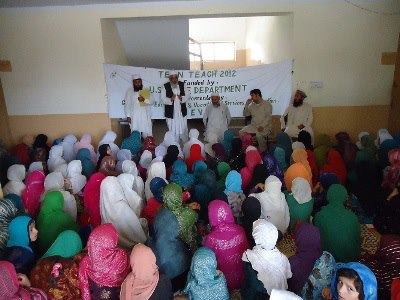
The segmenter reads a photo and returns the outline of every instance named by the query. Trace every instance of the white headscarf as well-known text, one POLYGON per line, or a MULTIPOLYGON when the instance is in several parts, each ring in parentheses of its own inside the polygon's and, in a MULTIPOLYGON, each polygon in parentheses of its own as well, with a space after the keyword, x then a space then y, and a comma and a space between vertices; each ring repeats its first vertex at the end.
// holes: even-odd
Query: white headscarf
POLYGON ((299 177, 296 177, 292 182, 292 186, 291 190, 293 195, 295 199, 299 204, 303 204, 308 202, 311 201, 312 197, 311 193, 312 193, 310 185, 308 181, 303 178, 299 177))
POLYGON ((250 145, 246 148, 245 153, 251 152, 249 151, 255 151, 253 150, 257 151, 259 150, 255 147, 256 146, 250 145))
POLYGON ((363 147, 361 143, 362 136, 363 137, 369 135, 369 133, 367 132, 360 132, 358 135, 358 141, 356 143, 357 146, 360 150, 364 148, 363 147))
POLYGON ((161 144, 155 148, 155 158, 153 159, 151 164, 155 163, 156 162, 162 162, 164 157, 165 156, 167 152, 167 148, 166 148, 161 144))
POLYGON ((119 241, 122 247, 131 248, 134 244, 141 243, 145 243, 147 239, 147 236, 143 228, 139 219, 135 213, 131 208, 126 198, 122 187, 116 177, 112 176, 108 176, 101 182, 100 191, 100 208, 102 224, 108 223, 112 223, 118 232, 119 234, 119 241))
POLYGON ((120 173, 122 172, 122 163, 126 160, 130 160, 132 159, 132 155, 130 151, 131 150, 126 149, 122 149, 117 152, 117 161, 118 159, 116 166, 116 171, 120 173))
POLYGON ((68 134, 68 135, 64 137, 63 141, 61 144, 63 148, 63 153, 65 161, 68 163, 76 158, 75 157, 74 145, 77 141, 77 138, 72 134, 68 134))
POLYGON ((203 157, 205 157, 205 153, 204 144, 198 139, 199 135, 199 131, 197 129, 193 128, 189 130, 189 141, 185 143, 183 149, 183 153, 185 158, 188 158, 190 154, 190 149, 193 144, 199 144, 201 148, 201 153, 203 157))
POLYGON ((43 166, 43 162, 39 161, 35 161, 37 162, 32 162, 29 167, 28 169, 28 173, 30 173, 37 170, 42 171, 44 171, 43 166))
POLYGON ((22 193, 25 188, 25 183, 24 185, 23 181, 25 178, 26 174, 26 170, 24 165, 18 164, 14 164, 9 167, 7 171, 7 177, 9 181, 7 183, 4 187, 3 190, 4 195, 10 194, 12 193, 21 196, 22 193))
POLYGON ((83 189, 86 184, 86 178, 82 173, 82 165, 80 160, 73 160, 68 164, 67 171, 67 177, 70 182, 71 182, 72 188, 72 192, 73 194, 77 194, 83 189))
POLYGON ((158 177, 163 178, 166 182, 166 170, 164 162, 155 162, 157 163, 153 163, 147 171, 147 179, 145 183, 145 192, 146 200, 150 199, 150 198, 154 197, 154 196, 150 189, 150 183, 153 178, 158 177))
POLYGON ((112 152, 112 155, 114 159, 117 159, 117 154, 120 149, 119 148, 115 143, 116 137, 117 139, 117 134, 114 132, 110 130, 108 130, 100 141, 98 146, 100 147, 100 146, 104 144, 108 144, 109 145, 112 152))
POLYGON ((63 146, 59 145, 56 145, 52 146, 49 152, 49 158, 47 162, 47 164, 49 172, 53 172, 56 171, 57 168, 62 168, 61 165, 65 165, 65 169, 67 165, 67 164, 65 160, 63 158, 63 146))
POLYGON ((278 238, 278 232, 276 227, 271 223, 263 219, 254 221, 252 234, 256 244, 252 250, 247 250, 243 253, 242 260, 250 263, 252 267, 257 273, 257 277, 263 284, 268 293, 270 295, 273 289, 288 289, 287 281, 292 275, 290 264, 286 256, 279 251, 275 246, 278 238))
POLYGON ((289 211, 285 196, 281 191, 282 182, 276 176, 272 175, 266 179, 265 184, 265 191, 251 195, 258 199, 261 205, 261 217, 265 219, 275 225, 279 231, 280 231, 284 234, 289 226, 290 218, 289 211))
POLYGON ((147 170, 149 168, 152 161, 152 153, 148 150, 144 150, 140 158, 139 165, 143 168, 147 170))
POLYGON ((273 289, 272 291, 269 299, 272 300, 302 300, 302 298, 295 294, 291 292, 285 290, 281 290, 273 289))
POLYGON ((142 210, 144 206, 143 199, 134 191, 135 181, 135 176, 131 174, 127 174, 123 173, 124 174, 120 174, 117 178, 124 192, 125 197, 127 200, 128 204, 138 217, 140 217, 141 213, 142 210))
POLYGON ((293 142, 292 145, 292 150, 299 149, 304 149, 305 151, 305 145, 301 142, 295 141, 297 142, 293 142))
POLYGON ((174 132, 170 131, 167 131, 164 136, 164 139, 162 144, 166 149, 171 145, 176 145, 178 148, 179 152, 179 156, 182 157, 183 157, 183 155, 181 147, 178 141, 176 140, 174 132))
POLYGON ((133 161, 129 160, 125 160, 122 164, 122 172, 127 174, 131 174, 135 177, 134 184, 134 189, 138 195, 142 198, 144 198, 144 184, 143 180, 138 174, 138 170, 135 163, 133 161))
POLYGON ((48 174, 45 178, 44 184, 45 192, 42 197, 42 200, 47 192, 52 191, 59 191, 62 193, 64 200, 64 206, 63 208, 64 212, 68 213, 75 221, 77 217, 77 206, 76 201, 73 195, 67 191, 64 190, 64 178, 61 172, 53 172, 48 174))
POLYGON ((378 148, 381 144, 382 143, 387 140, 393 139, 392 135, 391 135, 387 129, 379 129, 377 134, 377 138, 375 142, 376 146, 378 146, 378 148))
POLYGON ((206 144, 205 145, 205 152, 212 157, 215 157, 215 154, 212 148, 212 146, 216 143, 218 143, 218 136, 217 134, 213 132, 209 132, 207 135, 207 139, 208 143, 206 144))

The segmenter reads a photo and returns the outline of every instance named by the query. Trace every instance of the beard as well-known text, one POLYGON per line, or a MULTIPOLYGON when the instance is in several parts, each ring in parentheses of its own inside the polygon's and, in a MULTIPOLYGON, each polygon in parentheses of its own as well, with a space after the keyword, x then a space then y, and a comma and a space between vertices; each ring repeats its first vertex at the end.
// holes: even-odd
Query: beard
POLYGON ((141 86, 133 86, 135 92, 137 92, 143 89, 143 85, 139 85, 141 86))
POLYGON ((299 107, 300 106, 303 104, 303 101, 298 101, 300 102, 293 102, 293 106, 295 107, 299 107))

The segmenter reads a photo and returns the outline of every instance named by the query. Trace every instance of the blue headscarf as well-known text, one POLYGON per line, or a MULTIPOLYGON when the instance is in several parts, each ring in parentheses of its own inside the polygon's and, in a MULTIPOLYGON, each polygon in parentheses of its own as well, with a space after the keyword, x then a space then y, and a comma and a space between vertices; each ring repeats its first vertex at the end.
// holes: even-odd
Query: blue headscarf
POLYGON ((8 194, 3 198, 9 199, 14 205, 17 209, 19 213, 24 213, 24 208, 21 197, 15 194, 11 193, 12 194, 8 194))
POLYGON ((33 219, 28 216, 18 216, 11 221, 8 228, 9 238, 7 243, 7 247, 12 247, 16 246, 25 248, 31 252, 33 252, 30 245, 31 243, 29 235, 29 226, 33 219))
POLYGON ((208 168, 206 163, 203 161, 199 160, 195 162, 192 168, 192 172, 195 177, 197 180, 206 172, 208 168))
POLYGON ((154 177, 150 182, 150 190, 153 194, 155 198, 158 202, 163 203, 163 188, 167 185, 166 181, 162 178, 158 177, 154 177))
POLYGON ((52 144, 52 146, 56 145, 60 145, 63 141, 63 138, 58 138, 54 140, 52 144))
POLYGON ((324 191, 327 191, 331 185, 336 184, 340 184, 340 182, 336 174, 332 173, 324 173, 320 175, 320 181, 322 188, 323 186, 324 191))
POLYGON ((293 150, 292 149, 292 143, 291 139, 287 133, 281 132, 279 134, 278 132, 276 139, 277 139, 276 146, 281 148, 285 151, 285 155, 286 163, 290 163, 290 158, 293 150))
POLYGON ((242 185, 242 181, 241 176, 237 171, 233 170, 231 170, 228 174, 225 181, 225 188, 224 193, 227 194, 230 192, 239 193, 243 193, 241 185, 242 185))
POLYGON ((278 164, 279 169, 285 172, 288 166, 285 155, 285 150, 282 148, 277 146, 274 150, 273 155, 275 158, 278 164))
POLYGON ((336 266, 336 270, 335 274, 332 279, 331 287, 331 291, 334 300, 338 299, 337 284, 337 276, 336 274, 339 268, 346 268, 354 270, 358 275, 363 283, 364 300, 378 300, 377 293, 377 280, 373 272, 369 268, 362 264, 357 262, 352 262, 348 263, 338 263, 336 266))
POLYGON ((188 248, 185 245, 179 238, 179 223, 176 217, 169 209, 163 208, 157 214, 153 222, 154 233, 153 238, 150 242, 150 246, 155 254, 157 259, 157 265, 159 266, 159 270, 163 273, 170 279, 174 278, 187 271, 190 265, 190 257, 188 248))
POLYGON ((86 176, 88 178, 94 173, 96 169, 96 165, 92 162, 91 158, 91 154, 89 149, 85 148, 81 148, 77 153, 76 159, 81 161, 82 167, 82 174, 86 176))
POLYGON ((214 252, 210 249, 205 247, 201 247, 194 253, 186 286, 184 290, 185 294, 187 294, 190 300, 214 299, 223 300, 229 300, 229 293, 224 275, 217 271, 217 261, 214 252))
POLYGON ((136 155, 137 154, 141 151, 142 145, 141 136, 140 132, 135 130, 136 131, 132 131, 131 135, 123 140, 121 147, 121 149, 126 149, 130 150, 132 155, 136 155))
POLYGON ((211 200, 213 200, 213 196, 211 192, 210 194, 210 189, 204 184, 198 184, 194 186, 193 199, 195 201, 199 203, 200 204, 199 219, 207 222, 208 224, 208 205, 211 200))
POLYGON ((187 170, 187 166, 185 162, 181 160, 177 160, 173 163, 172 168, 172 174, 170 178, 170 181, 179 185, 184 189, 187 189, 193 186, 195 182, 195 178, 194 175, 188 173, 187 170))
POLYGON ((224 134, 223 142, 222 143, 226 152, 229 157, 230 153, 230 152, 232 148, 232 140, 233 140, 235 136, 233 131, 228 129, 228 130, 225 131, 224 134))

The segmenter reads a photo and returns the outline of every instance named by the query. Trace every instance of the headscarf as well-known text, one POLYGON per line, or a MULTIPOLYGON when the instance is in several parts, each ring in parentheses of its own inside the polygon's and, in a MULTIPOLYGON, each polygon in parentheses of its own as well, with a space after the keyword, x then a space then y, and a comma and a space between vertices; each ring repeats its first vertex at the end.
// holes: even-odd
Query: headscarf
POLYGON ((233 170, 231 170, 226 177, 225 184, 225 188, 224 193, 228 195, 228 193, 243 193, 242 186, 242 180, 240 175, 237 171, 233 170))
POLYGON ((117 174, 117 172, 115 170, 115 161, 113 157, 111 156, 105 156, 102 160, 100 166, 99 171, 106 175, 107 176, 116 176, 117 174))
POLYGON ((251 181, 249 186, 250 188, 254 188, 257 184, 262 183, 264 183, 268 176, 269 176, 268 171, 265 165, 263 164, 258 164, 254 169, 251 181))
POLYGON ((98 170, 100 167, 102 161, 105 156, 108 156, 107 152, 109 147, 111 149, 109 145, 110 144, 101 144, 103 145, 99 145, 98 152, 98 159, 96 169, 98 170))
POLYGON ((8 240, 8 226, 11 221, 18 213, 18 211, 11 200, 7 198, 6 198, 0 201, 0 256, 5 248, 6 248, 8 240))
POLYGON ((126 174, 125 173, 118 175, 118 177, 117 178, 123 190, 123 192, 130 208, 135 212, 136 216, 138 216, 139 217, 144 206, 144 202, 140 196, 138 195, 134 189, 134 183, 135 179, 134 175, 130 174, 126 174))
POLYGON ((166 147, 161 144, 155 148, 155 160, 154 158, 153 162, 159 161, 163 161, 163 159, 167 152, 167 147, 166 147))
POLYGON ((291 188, 293 180, 298 177, 304 178, 306 180, 310 183, 311 186, 312 182, 312 175, 302 163, 293 163, 287 170, 284 175, 284 180, 287 191, 291 191, 291 188))
POLYGON ((133 130, 135 131, 132 131, 131 135, 123 140, 121 147, 121 149, 127 149, 131 151, 132 155, 137 155, 141 150, 142 146, 141 135, 139 131, 133 130))
POLYGON ((276 248, 276 244, 278 237, 278 230, 273 224, 263 219, 259 219, 253 223, 253 229, 252 233, 256 244, 252 250, 245 251, 242 257, 242 260, 250 263, 252 267, 257 273, 257 277, 263 284, 268 293, 271 294, 272 289, 287 289, 287 279, 291 277, 292 275, 289 262, 285 255, 284 255, 276 248))
POLYGON ((188 280, 184 291, 189 297, 189 299, 198 300, 207 299, 229 300, 229 292, 226 283, 226 281, 222 273, 217 273, 217 261, 214 252, 206 247, 201 247, 194 254, 188 276, 188 280))
POLYGON ((125 195, 124 191, 117 178, 112 176, 108 176, 101 182, 100 191, 100 210, 102 223, 112 223, 119 234, 119 242, 121 246, 129 248, 130 247, 137 243, 143 243, 147 240, 147 236, 137 214, 132 208, 125 195))
POLYGON ((116 171, 118 172, 122 172, 122 163, 126 160, 132 161, 132 155, 130 151, 131 150, 126 149, 122 149, 117 152, 117 161, 118 159, 116 166, 116 171))
POLYGON ((173 212, 177 219, 179 223, 180 228, 179 235, 183 241, 193 248, 191 249, 195 248, 196 238, 196 233, 195 224, 197 220, 197 216, 196 212, 191 209, 184 206, 182 202, 182 188, 178 185, 174 183, 169 183, 164 189, 163 193, 164 203, 167 208, 173 212))
POLYGON ((377 138, 375 142, 377 146, 380 146, 384 141, 393 139, 393 137, 389 132, 387 129, 379 129, 377 133, 377 138))
POLYGON ((268 174, 269 175, 273 175, 277 177, 282 181, 283 181, 283 174, 281 170, 278 165, 278 163, 274 156, 270 154, 265 154, 263 158, 263 163, 266 168, 267 168, 268 174))
POLYGON ((338 261, 345 262, 357 260, 360 253, 361 235, 360 225, 357 216, 353 213, 345 208, 344 204, 348 196, 346 188, 339 184, 334 184, 330 186, 327 195, 328 205, 322 208, 321 211, 316 214, 313 222, 320 230, 323 249, 330 252, 338 261))
MULTIPOLYGON (((21 197, 15 194, 7 194, 9 195, 5 196, 3 200, 7 199, 10 200, 15 207, 16 208, 17 208, 18 213, 25 213, 24 206, 21 197)), ((0 222, 1 223, 3 221, 0 221, 0 222)), ((0 218, 1 219, 1 216, 0 218)))
POLYGON ((139 161, 139 165, 143 168, 147 170, 149 168, 152 161, 152 153, 148 150, 144 150, 141 156, 139 161))
POLYGON ((175 183, 179 185, 184 189, 186 190, 190 188, 194 185, 195 181, 195 179, 194 175, 188 173, 187 171, 187 167, 184 161, 180 160, 178 160, 174 162, 172 170, 172 174, 170 178, 170 181, 175 183))
POLYGON ((43 171, 36 171, 29 173, 25 181, 26 185, 25 189, 22 193, 21 197, 23 204, 23 206, 28 214, 35 218, 39 211, 40 205, 40 201, 41 197, 44 192, 45 175, 43 171))
POLYGON ((288 281, 289 289, 298 294, 306 282, 312 270, 317 259, 322 255, 322 251, 320 235, 318 228, 308 223, 302 223, 298 226, 296 226, 295 234, 296 252, 294 256, 288 257, 293 275, 288 281))
POLYGON ((56 145, 51 147, 49 154, 49 158, 47 161, 47 165, 49 172, 53 172, 57 170, 66 170, 67 166, 67 163, 63 157, 63 146, 59 145, 56 145))
POLYGON ((47 192, 42 202, 42 205, 38 216, 36 225, 39 232, 37 241, 40 252, 45 253, 54 242, 60 233, 66 230, 72 230, 77 231, 78 227, 71 216, 63 211, 64 201, 62 193, 58 191, 53 191, 51 192, 47 192))
POLYGON ((63 148, 63 153, 65 161, 68 163, 73 160, 75 159, 74 145, 77 141, 77 139, 73 134, 69 134, 65 136, 62 143, 61 144, 63 148))
POLYGON ((134 189, 139 196, 143 198, 144 198, 144 192, 145 186, 142 178, 138 174, 138 170, 135 163, 133 161, 129 160, 125 160, 122 164, 122 171, 123 173, 132 174, 135 178, 134 185, 134 189))
POLYGON ((90 300, 89 279, 93 281, 97 284, 109 287, 119 287, 129 272, 129 260, 126 251, 118 247, 118 235, 117 231, 112 224, 103 224, 93 230, 89 237, 87 248, 88 248, 88 255, 82 259, 79 268, 79 278, 82 295, 82 300, 90 300))
POLYGON ((225 151, 229 156, 232 148, 232 140, 234 139, 235 135, 233 131, 229 129, 228 129, 224 132, 223 143, 222 141, 225 151))
POLYGON ((51 246, 43 256, 42 258, 50 257, 55 256, 59 256, 65 258, 70 258, 78 254, 82 249, 82 242, 80 236, 74 231, 70 230, 66 230, 59 234, 57 238, 51 246))
POLYGON ((261 205, 258 199, 252 196, 249 196, 243 201, 241 209, 243 214, 242 222, 242 226, 244 227, 249 244, 251 248, 255 246, 255 242, 253 236, 252 237, 253 222, 257 220, 261 217, 261 205))
POLYGON ((278 147, 284 150, 285 152, 285 157, 286 163, 289 163, 292 152, 292 143, 291 139, 287 133, 283 132, 279 132, 276 137, 276 147, 278 147))
POLYGON ((313 199, 312 198, 311 192, 311 187, 308 181, 307 182, 304 178, 298 177, 300 178, 295 178, 292 183, 292 188, 291 190, 294 198, 299 204, 303 204, 308 202, 313 199))
POLYGON ((91 143, 92 141, 92 136, 88 133, 84 133, 86 134, 83 134, 79 142, 76 142, 74 146, 74 152, 77 153, 78 153, 80 149, 88 149, 90 154, 89 156, 92 162, 94 163, 97 161, 97 157, 93 147, 91 143))
POLYGON ((302 149, 295 149, 292 154, 292 158, 295 163, 299 163, 303 164, 306 169, 307 169, 310 173, 312 177, 312 173, 311 168, 308 161, 308 156, 306 150, 302 149))
POLYGON ((321 170, 321 173, 335 173, 342 184, 346 184, 345 183, 347 179, 347 171, 346 166, 340 154, 337 150, 331 149, 330 149, 328 153, 327 159, 326 163, 321 170))
POLYGON ((108 144, 112 152, 112 156, 114 157, 115 160, 118 150, 119 152, 119 148, 115 143, 115 141, 117 137, 117 134, 111 130, 107 130, 103 137, 100 141, 99 143, 99 147, 104 144, 108 144))
POLYGON ((100 205, 100 186, 102 181, 106 176, 100 172, 95 172, 89 179, 84 189, 83 198, 83 202, 85 211, 89 214, 90 219, 90 223, 94 229, 101 224, 100 205))
POLYGON ((385 176, 382 183, 382 187, 383 187, 389 190, 393 190, 397 185, 400 179, 400 148, 396 149, 394 149, 389 151, 388 155, 388 159, 390 164, 388 171, 385 176))
POLYGON ((47 150, 45 151, 49 151, 49 145, 48 147, 47 142, 48 138, 47 135, 43 134, 38 134, 40 135, 37 135, 32 146, 32 149, 43 148, 47 150))
POLYGON ((143 146, 143 150, 147 150, 151 152, 154 156, 155 152, 156 145, 154 137, 150 136, 146 136, 148 137, 144 138, 143 146))
POLYGON ((128 274, 121 287, 121 300, 129 300, 133 299, 138 300, 149 300, 156 288, 160 277, 156 261, 156 257, 150 248, 142 244, 138 244, 133 247, 130 257, 130 263, 132 271, 128 274))
POLYGON ((90 150, 86 148, 82 148, 78 150, 76 157, 76 159, 80 161, 82 166, 82 174, 88 178, 95 172, 96 168, 96 167, 91 158, 90 151, 90 150))
POLYGON ((235 223, 234 217, 231 209, 225 201, 219 200, 212 200, 208 206, 208 212, 209 222, 211 226, 211 232, 204 238, 203 245, 213 250, 216 256, 218 265, 218 269, 224 273, 227 283, 229 289, 239 289, 244 281, 244 271, 243 264, 241 257, 244 251, 248 248, 248 244, 245 232, 243 228, 235 223))
POLYGON ((286 160, 286 156, 285 151, 283 148, 277 146, 273 151, 273 155, 277 163, 280 170, 285 171, 287 168, 288 164, 286 160))
MULTIPOLYGON (((377 281, 375 276, 373 272, 366 266, 360 263, 356 262, 350 262, 348 263, 338 263, 336 266, 336 272, 342 268, 352 269, 357 273, 363 284, 364 300, 378 300, 377 291, 377 281)), ((334 299, 338 299, 337 283, 338 277, 336 273, 332 278, 331 289, 331 294, 333 295, 334 299)))
POLYGON ((31 243, 29 233, 29 225, 34 222, 32 218, 28 216, 16 216, 10 223, 8 227, 8 232, 9 236, 8 238, 7 247, 21 247, 33 252, 31 248, 31 243))
POLYGON ((372 137, 368 134, 369 135, 363 135, 360 139, 360 143, 359 147, 361 147, 356 156, 356 163, 364 160, 367 161, 376 161, 377 148, 372 137))
POLYGON ((187 166, 190 171, 192 170, 192 168, 193 164, 197 161, 202 160, 204 161, 206 159, 202 156, 201 151, 201 146, 198 144, 193 144, 190 149, 190 153, 188 158, 186 161, 187 166))
POLYGON ((171 131, 167 131, 164 136, 164 137, 162 145, 166 148, 167 148, 171 145, 176 145, 178 148, 179 152, 179 156, 182 157, 183 157, 183 154, 178 141, 176 140, 175 133, 171 131))
POLYGON ((330 136, 325 134, 320 134, 322 135, 317 135, 315 139, 315 146, 314 151, 316 158, 318 167, 321 168, 326 163, 326 159, 328 151, 332 148, 332 142, 330 136))
POLYGON ((164 202, 163 197, 163 189, 167 184, 167 183, 164 179, 159 177, 156 177, 152 179, 150 183, 150 189, 153 194, 155 199, 159 202, 162 203, 164 202))
POLYGON ((281 191, 282 182, 275 176, 271 175, 265 181, 265 189, 262 193, 250 194, 259 200, 261 205, 261 216, 265 219, 272 223, 281 233, 285 233, 289 225, 290 218, 289 211, 285 196, 281 191))
POLYGON ((273 289, 271 292, 270 298, 268 299, 273 300, 283 300, 281 299, 290 300, 302 300, 302 298, 296 295, 296 294, 289 291, 283 290, 273 289))
POLYGON ((73 160, 68 164, 67 171, 67 179, 71 182, 72 190, 72 194, 78 194, 84 187, 86 183, 86 178, 82 173, 82 165, 80 160, 73 160))
MULTIPOLYGON (((217 165, 217 172, 218 176, 217 187, 218 191, 222 192, 225 188, 225 181, 227 176, 231 169, 228 163, 226 162, 219 162, 217 165)), ((194 170, 195 177, 196 175, 195 170, 196 172, 196 165, 195 163, 194 170)))
MULTIPOLYGON (((305 147, 303 143, 298 141, 296 141, 292 143, 292 150, 301 149, 305 150, 305 147)), ((292 155, 293 157, 293 152, 292 155)))
POLYGON ((178 147, 175 145, 171 145, 167 147, 167 152, 162 161, 165 163, 165 167, 168 168, 170 168, 177 159, 178 159, 179 151, 178 147))
POLYGON ((242 142, 242 150, 246 150, 248 146, 252 145, 253 143, 253 139, 251 134, 246 132, 242 134, 241 133, 240 138, 242 142))
POLYGON ((206 172, 208 168, 206 163, 203 161, 197 161, 193 164, 192 171, 192 172, 196 179, 199 180, 200 177, 206 172))
POLYGON ((43 162, 39 161, 35 161, 37 162, 33 162, 29 165, 28 172, 29 173, 37 170, 40 171, 44 171, 43 162))
POLYGON ((28 135, 24 135, 22 139, 22 143, 19 144, 15 146, 11 152, 11 154, 16 156, 20 162, 20 163, 25 165, 29 165, 31 159, 30 156, 30 152, 34 139, 33 135, 27 134, 28 135))
POLYGON ((214 153, 214 157, 219 161, 226 161, 228 158, 227 154, 224 148, 223 144, 219 143, 216 143, 212 145, 212 149, 214 153))
POLYGON ((178 238, 179 234, 179 222, 173 213, 168 209, 162 207, 155 217, 153 226, 154 230, 154 234, 151 246, 157 258, 157 264, 159 267, 160 272, 164 273, 170 280, 182 274, 189 268, 191 259, 187 248, 180 238, 178 238))
POLYGON ((201 155, 204 156, 205 156, 205 147, 203 143, 199 140, 199 131, 195 128, 193 128, 189 130, 189 140, 184 144, 183 149, 183 153, 185 158, 187 159, 189 156, 190 149, 194 143, 200 145, 201 149, 201 155))
POLYGON ((11 193, 21 196, 22 193, 25 188, 25 184, 23 182, 24 178, 25 180, 26 173, 25 166, 20 164, 14 164, 9 167, 7 171, 7 177, 9 181, 7 183, 3 188, 3 191, 4 195, 11 193))
POLYGON ((166 180, 166 170, 164 162, 154 162, 147 171, 147 178, 145 184, 145 194, 146 200, 151 198, 154 196, 153 195, 150 189, 150 183, 153 178, 158 177, 162 178, 166 180))
POLYGON ((313 150, 312 142, 312 138, 309 132, 305 130, 301 130, 298 135, 298 142, 304 143, 303 144, 307 150, 313 150))
POLYGON ((321 185, 325 191, 328 191, 329 187, 334 184, 338 184, 340 183, 338 177, 333 173, 322 173, 320 176, 320 181, 321 185))
POLYGON ((247 189, 250 185, 253 174, 254 169, 258 164, 262 164, 262 159, 258 151, 256 150, 251 150, 245 153, 245 161, 246 167, 243 168, 240 172, 242 179, 242 188, 247 189))

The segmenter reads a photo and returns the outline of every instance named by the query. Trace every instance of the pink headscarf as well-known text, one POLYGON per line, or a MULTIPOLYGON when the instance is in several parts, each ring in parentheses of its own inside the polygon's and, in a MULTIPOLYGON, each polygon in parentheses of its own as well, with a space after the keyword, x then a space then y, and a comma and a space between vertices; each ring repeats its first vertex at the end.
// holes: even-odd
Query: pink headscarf
POLYGON ((90 279, 95 283, 103 286, 112 287, 116 287, 120 286, 126 277, 129 271, 129 262, 127 253, 123 249, 118 247, 118 233, 112 224, 103 224, 93 230, 89 237, 87 246, 88 250, 88 255, 83 258, 79 267, 79 278, 82 295, 82 300, 90 300, 89 279, 90 279))
POLYGON ((0 261, 0 300, 28 300, 32 299, 30 293, 22 287, 20 285, 14 265, 7 261, 0 261))
POLYGON ((235 223, 232 211, 228 204, 221 200, 214 200, 209 203, 208 209, 209 221, 212 228, 211 232, 205 237, 203 245, 213 250, 216 255, 218 265, 218 269, 224 273, 229 289, 238 289, 244 281, 244 273, 243 264, 241 258, 244 251, 248 249, 248 243, 244 229, 235 223))
POLYGON ((73 145, 75 155, 80 149, 84 148, 89 149, 89 150, 91 154, 91 159, 95 164, 97 161, 97 157, 93 147, 91 143, 92 139, 91 135, 87 133, 83 135, 82 136, 80 140, 73 145))
POLYGON ((121 300, 129 300, 133 299, 138 300, 146 300, 150 298, 157 286, 159 279, 159 271, 156 262, 156 258, 152 250, 148 247, 142 244, 138 244, 133 247, 130 258, 130 263, 132 271, 126 278, 123 283, 121 289, 121 300))
POLYGON ((395 188, 399 180, 400 176, 400 149, 394 149, 389 151, 388 155, 388 159, 390 164, 389 169, 387 174, 384 178, 382 185, 385 188, 392 190, 395 188))
POLYGON ((242 142, 242 148, 244 151, 248 148, 247 147, 253 144, 252 136, 251 134, 246 132, 247 133, 243 133, 240 137, 240 138, 242 142))
POLYGON ((258 164, 262 164, 263 162, 261 156, 257 150, 251 150, 246 152, 245 157, 245 161, 246 167, 242 168, 240 172, 242 179, 242 188, 245 189, 250 185, 253 174, 254 169, 258 164))
POLYGON ((106 176, 101 172, 95 172, 89 179, 84 189, 84 193, 83 200, 85 210, 89 214, 90 218, 89 222, 93 227, 97 227, 101 224, 100 203, 100 186, 102 181, 106 176))
POLYGON ((44 187, 45 175, 43 171, 37 170, 27 174, 28 175, 25 181, 26 187, 24 191, 22 192, 21 197, 24 207, 27 213, 35 219, 40 209, 40 199, 44 191, 44 187))

